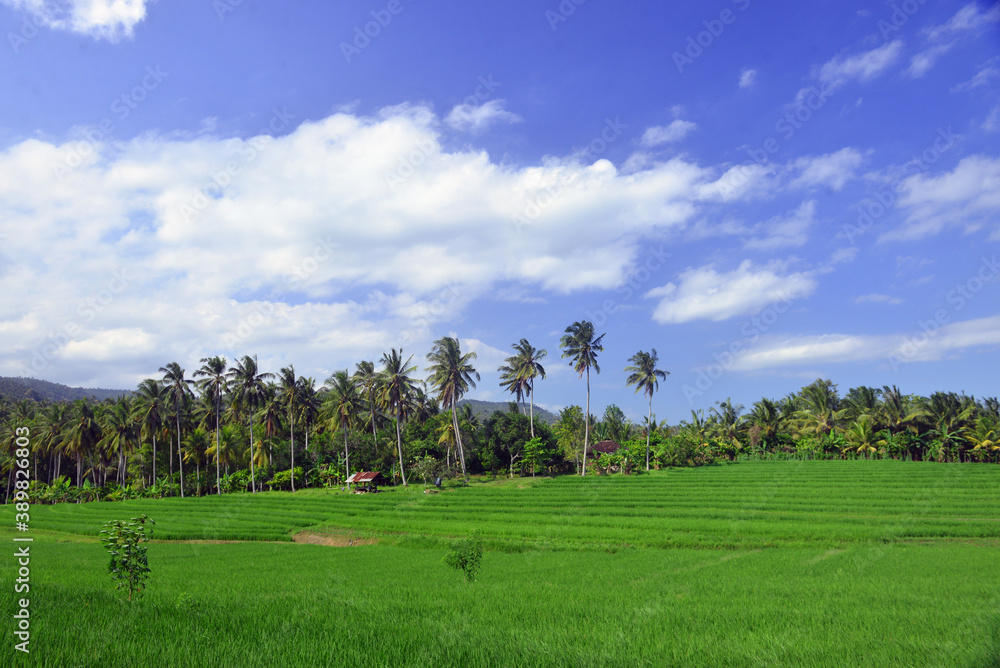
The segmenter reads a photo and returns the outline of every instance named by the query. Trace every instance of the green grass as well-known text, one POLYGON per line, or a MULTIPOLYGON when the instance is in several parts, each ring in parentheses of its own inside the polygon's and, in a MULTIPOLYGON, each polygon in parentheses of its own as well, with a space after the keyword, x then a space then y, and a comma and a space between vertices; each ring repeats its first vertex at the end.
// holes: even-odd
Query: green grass
MULTIPOLYGON (((14 653, 12 635, 0 650, 0 665, 103 666, 292 666, 305 665, 443 666, 845 666, 1000 666, 1000 467, 889 462, 755 462, 634 477, 505 481, 423 495, 421 488, 364 496, 314 491, 32 508, 32 655, 14 653), (94 540, 104 521, 145 512, 156 519, 156 536, 191 542, 153 542, 148 549, 152 575, 145 598, 131 606, 112 589, 103 550, 94 540), (477 528, 492 546, 473 585, 441 562, 448 537, 463 535, 477 528), (293 544, 287 539, 299 529, 380 536, 380 544, 346 548, 293 544), (241 538, 254 542, 211 543, 241 538)), ((13 559, 6 557, 0 587, 12 592, 13 559)), ((0 512, 5 528, 14 521, 9 508, 0 512)))

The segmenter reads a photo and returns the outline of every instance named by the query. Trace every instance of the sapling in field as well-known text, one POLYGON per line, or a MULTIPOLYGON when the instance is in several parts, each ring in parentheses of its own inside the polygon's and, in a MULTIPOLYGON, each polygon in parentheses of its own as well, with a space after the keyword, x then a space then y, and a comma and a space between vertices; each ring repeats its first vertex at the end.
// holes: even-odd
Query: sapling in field
POLYGON ((115 582, 116 589, 128 587, 128 600, 132 601, 134 595, 138 598, 143 592, 150 570, 147 557, 147 548, 142 543, 147 542, 152 534, 152 528, 146 533, 146 523, 153 525, 154 521, 143 514, 128 521, 114 520, 104 524, 104 529, 100 532, 102 543, 111 557, 108 570, 115 582))
POLYGON ((478 535, 474 532, 468 537, 455 542, 443 561, 447 565, 464 572, 467 582, 474 582, 481 563, 483 548, 478 535))

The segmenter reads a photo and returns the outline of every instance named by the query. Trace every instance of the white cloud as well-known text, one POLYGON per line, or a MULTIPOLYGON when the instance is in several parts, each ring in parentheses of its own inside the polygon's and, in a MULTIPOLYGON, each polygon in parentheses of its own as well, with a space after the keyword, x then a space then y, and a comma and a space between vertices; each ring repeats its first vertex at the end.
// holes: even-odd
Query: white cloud
MULTIPOLYGON (((1000 209, 1000 158, 977 155, 964 158, 951 172, 936 176, 920 174, 909 177, 903 181, 898 206, 907 211, 907 220, 902 226, 883 235, 885 239, 917 239, 931 235, 950 227, 963 227, 970 229, 987 222, 995 224, 995 215, 1000 209)), ((996 227, 995 235, 1000 233, 1000 227, 996 227)))
POLYGON ((864 156, 856 149, 848 147, 833 153, 819 156, 799 158, 790 164, 792 168, 801 171, 800 175, 791 182, 791 187, 806 187, 825 186, 833 190, 838 191, 853 177, 855 172, 864 162, 864 156))
POLYGON ((675 120, 667 126, 654 126, 647 129, 644 134, 640 142, 643 147, 652 147, 667 143, 677 142, 685 138, 689 133, 697 128, 696 124, 692 122, 681 120, 675 120))
POLYGON ((944 24, 927 28, 922 31, 930 46, 920 53, 913 56, 907 72, 913 78, 920 78, 929 71, 940 57, 948 52, 958 43, 958 39, 963 33, 976 32, 990 24, 1000 21, 1000 7, 996 6, 982 11, 975 1, 961 8, 949 21, 944 24))
POLYGON ((849 81, 855 79, 865 82, 875 78, 880 75, 889 67, 895 63, 902 54, 904 43, 902 39, 897 39, 892 42, 878 48, 852 56, 837 56, 826 63, 819 69, 819 79, 829 88, 837 88, 849 81))
POLYGON ((933 67, 938 58, 948 52, 954 45, 954 43, 946 43, 933 46, 918 54, 914 55, 911 59, 910 65, 907 71, 908 75, 912 78, 920 78, 933 67))
POLYGON ((981 10, 977 2, 971 2, 958 11, 951 19, 944 24, 928 28, 923 31, 929 41, 936 42, 964 32, 974 32, 986 27, 990 24, 1000 21, 1000 6, 994 5, 988 9, 981 10))
POLYGON ((457 130, 477 132, 484 130, 497 123, 517 123, 523 120, 519 115, 503 109, 504 100, 498 99, 489 101, 479 105, 465 103, 454 107, 444 121, 449 125, 457 130))
POLYGON ((610 162, 551 156, 532 166, 502 166, 478 149, 445 150, 440 141, 441 120, 424 107, 399 106, 368 117, 345 113, 303 124, 280 137, 219 138, 207 133, 189 139, 146 135, 127 142, 95 144, 25 140, 0 151, 0 232, 4 237, 0 267, 0 327, 6 344, 0 354, 0 375, 46 375, 59 366, 61 380, 121 386, 175 358, 189 365, 205 354, 233 355, 269 349, 285 351, 267 364, 311 359, 332 365, 317 375, 404 344, 407 349, 426 349, 444 325, 458 321, 470 304, 500 286, 542 297, 588 289, 612 289, 622 284, 640 253, 639 238, 686 226, 719 188, 717 172, 677 158, 623 175, 610 162), (114 346, 127 350, 131 360, 113 368, 99 362, 114 346), (54 167, 86 152, 80 165, 55 172, 54 167))
POLYGON ((739 88, 751 88, 755 84, 757 75, 757 70, 748 68, 744 68, 741 72, 739 83, 739 88))
POLYGON ((987 66, 982 69, 970 80, 954 86, 951 90, 953 92, 962 92, 971 90, 983 86, 991 85, 992 81, 1000 76, 1000 70, 992 66, 987 66))
POLYGON ((52 28, 85 34, 114 41, 132 35, 135 26, 146 17, 146 0, 0 0, 3 4, 30 13, 39 22, 52 28))
POLYGON ((772 338, 765 344, 740 354, 731 368, 745 371, 792 366, 814 365, 820 363, 843 363, 863 361, 880 361, 896 367, 905 363, 937 361, 973 348, 1000 345, 1000 315, 985 318, 941 325, 929 336, 915 324, 913 331, 886 335, 857 335, 835 334, 815 336, 803 336, 786 339, 772 338))
POLYGON ((780 301, 785 302, 810 295, 816 287, 816 280, 808 273, 786 273, 786 267, 781 263, 773 262, 757 269, 747 259, 736 269, 727 273, 718 273, 712 265, 688 270, 679 275, 678 285, 672 282, 649 291, 645 297, 662 299, 652 314, 655 321, 665 324, 675 324, 701 319, 719 321, 756 312, 768 305, 780 301))
POLYGON ((1000 131, 1000 105, 993 108, 982 124, 983 129, 989 132, 995 132, 1000 131))
POLYGON ((762 225, 763 236, 748 240, 744 247, 749 249, 762 250, 771 250, 782 247, 796 247, 804 245, 808 239, 808 231, 815 221, 815 200, 810 200, 803 203, 794 211, 787 215, 774 217, 762 225))

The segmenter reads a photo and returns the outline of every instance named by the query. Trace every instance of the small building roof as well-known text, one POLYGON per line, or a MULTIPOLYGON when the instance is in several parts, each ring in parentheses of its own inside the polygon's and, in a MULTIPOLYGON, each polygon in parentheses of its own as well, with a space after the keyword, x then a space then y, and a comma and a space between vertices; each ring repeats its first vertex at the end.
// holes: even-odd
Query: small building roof
POLYGON ((595 457, 605 453, 613 453, 618 451, 621 447, 618 443, 612 440, 603 440, 591 446, 590 451, 595 457))
POLYGON ((353 474, 346 479, 346 482, 351 484, 360 483, 372 482, 382 477, 380 472, 368 472, 360 471, 353 474))

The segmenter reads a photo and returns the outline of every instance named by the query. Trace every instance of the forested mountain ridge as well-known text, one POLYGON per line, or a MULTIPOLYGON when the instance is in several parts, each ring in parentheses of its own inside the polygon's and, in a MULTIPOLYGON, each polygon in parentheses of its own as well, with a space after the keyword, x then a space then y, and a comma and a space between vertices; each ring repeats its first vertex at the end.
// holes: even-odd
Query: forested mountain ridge
MULTIPOLYGON (((460 407, 465 404, 470 405, 474 414, 480 421, 484 421, 496 411, 504 413, 509 411, 510 401, 496 402, 486 401, 471 399, 463 399, 456 404, 460 407)), ((533 409, 536 421, 552 425, 558 423, 558 416, 543 408, 536 404, 533 409)), ((523 408, 525 413, 529 412, 529 407, 526 401, 523 408)))
POLYGON ((101 401, 108 398, 114 399, 123 396, 128 396, 132 394, 130 390, 95 388, 79 388, 37 379, 22 377, 0 377, 0 396, 12 400, 30 399, 34 400, 69 401, 85 398, 93 398, 101 401))

